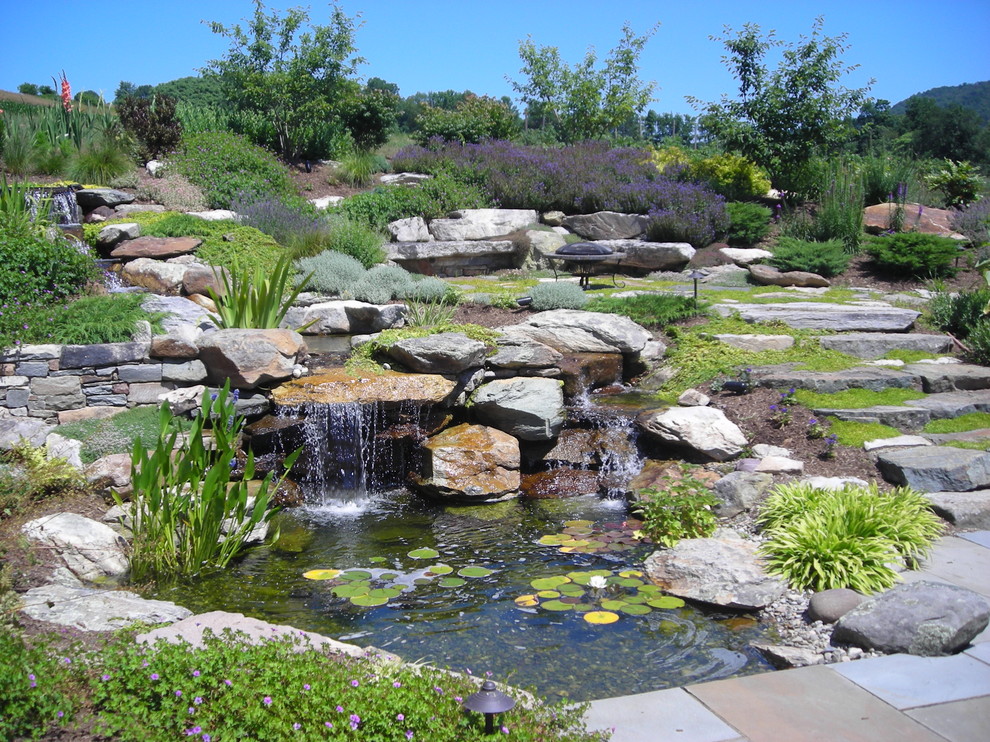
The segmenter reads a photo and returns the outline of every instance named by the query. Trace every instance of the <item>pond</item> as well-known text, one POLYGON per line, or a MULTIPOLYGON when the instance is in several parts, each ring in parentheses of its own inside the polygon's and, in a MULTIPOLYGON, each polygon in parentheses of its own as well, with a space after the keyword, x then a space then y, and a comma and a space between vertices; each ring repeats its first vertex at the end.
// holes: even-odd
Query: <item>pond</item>
MULTIPOLYGON (((767 640, 766 630, 751 618, 703 611, 691 606, 653 608, 638 616, 617 609, 618 621, 598 626, 584 619, 588 598, 561 598, 569 603, 515 599, 536 593, 532 580, 594 570, 610 575, 609 581, 643 582, 628 574, 650 553, 651 546, 631 543, 624 500, 588 496, 559 500, 529 500, 470 507, 441 507, 400 488, 371 496, 339 491, 327 492, 310 484, 306 494, 309 505, 279 514, 280 538, 274 547, 256 549, 226 571, 189 584, 161 590, 156 597, 175 601, 195 611, 227 610, 315 631, 343 641, 388 650, 405 659, 478 674, 486 672, 547 697, 586 700, 648 691, 771 669, 748 644, 767 640), (563 553, 559 544, 568 540, 566 528, 584 538, 614 539, 621 547, 599 553, 563 553), (382 605, 355 605, 348 582, 367 585, 369 581, 388 600, 382 605), (316 569, 353 570, 335 579, 309 580, 304 574, 316 569)), ((613 600, 630 589, 613 586, 606 591, 613 600)), ((645 605, 647 596, 629 600, 645 605)))

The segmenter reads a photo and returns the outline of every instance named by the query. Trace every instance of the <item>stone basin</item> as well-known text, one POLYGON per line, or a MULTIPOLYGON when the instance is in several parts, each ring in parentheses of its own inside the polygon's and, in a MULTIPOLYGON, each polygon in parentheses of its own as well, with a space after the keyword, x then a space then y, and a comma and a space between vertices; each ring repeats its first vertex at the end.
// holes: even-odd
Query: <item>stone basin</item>
POLYGON ((386 403, 412 402, 418 404, 436 404, 444 401, 454 390, 456 383, 437 374, 406 374, 395 372, 383 372, 379 374, 352 375, 343 369, 336 369, 285 383, 272 391, 272 400, 276 405, 285 407, 312 404, 356 403, 367 404, 379 402, 386 403))

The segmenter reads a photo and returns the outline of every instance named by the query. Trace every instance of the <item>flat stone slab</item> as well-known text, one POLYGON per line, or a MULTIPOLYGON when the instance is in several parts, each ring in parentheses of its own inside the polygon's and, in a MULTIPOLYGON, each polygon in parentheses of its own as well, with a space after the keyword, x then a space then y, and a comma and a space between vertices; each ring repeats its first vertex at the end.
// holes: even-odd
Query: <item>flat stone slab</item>
POLYGON ((974 591, 990 599, 990 571, 986 568, 990 555, 988 548, 968 540, 952 536, 946 536, 938 540, 933 551, 923 562, 921 568, 927 578, 934 577, 974 591))
POLYGON ((990 489, 967 492, 933 492, 926 495, 933 511, 938 515, 953 525, 960 528, 990 529, 990 489))
MULTIPOLYGON (((942 657, 920 657, 903 654, 896 654, 830 666, 838 673, 897 709, 901 710, 961 700, 990 694, 990 666, 965 655, 942 657)), ((894 739, 889 736, 881 736, 876 739, 894 739)))
MULTIPOLYGON (((915 363, 904 367, 905 371, 916 375, 921 379, 923 391, 927 393, 938 393, 955 391, 980 390, 990 389, 990 368, 971 364, 945 364, 915 363)), ((917 334, 911 337, 925 337, 917 334)))
POLYGON ((986 738, 990 723, 990 696, 979 697, 908 710, 906 714, 947 739, 954 741, 968 741, 979 742, 986 738))
POLYGON ((819 343, 822 348, 841 352, 863 359, 879 359, 892 350, 908 350, 926 352, 934 354, 946 353, 952 351, 952 340, 944 335, 937 335, 893 333, 849 333, 838 335, 819 337, 819 343))
POLYGON ((90 588, 60 584, 52 584, 27 590, 22 599, 24 613, 35 619, 88 631, 114 631, 138 621, 154 624, 180 620, 192 614, 190 610, 167 601, 147 600, 132 592, 90 588))
MULTIPOLYGON (((896 740, 900 742, 946 742, 942 738, 862 688, 838 674, 828 665, 802 668, 705 683, 688 687, 687 691, 750 740, 764 742, 809 742, 825 740, 845 740, 849 742, 874 742, 880 740, 896 740)), ((841 665, 847 667, 862 665, 868 659, 841 665)))
POLYGON ((990 487, 990 456, 987 452, 940 446, 905 449, 879 454, 877 465, 884 478, 891 483, 905 485, 924 492, 950 491, 961 492, 990 487))
POLYGON ((202 244, 202 240, 194 237, 164 237, 144 236, 124 241, 111 251, 110 257, 123 259, 142 258, 164 259, 192 253, 202 244))
POLYGON ((861 366, 834 372, 816 372, 778 367, 755 368, 752 374, 755 385, 763 387, 782 389, 804 389, 818 393, 834 393, 854 388, 860 388, 872 391, 882 391, 889 388, 921 389, 920 379, 916 375, 895 369, 861 366))
POLYGON ((931 394, 922 399, 905 401, 904 405, 927 410, 933 419, 948 419, 975 412, 990 412, 990 390, 978 390, 976 391, 956 391, 931 394))
POLYGON ((675 739, 681 742, 730 742, 738 739, 740 735, 683 688, 673 688, 665 690, 593 701, 585 716, 586 725, 589 730, 615 730, 610 738, 611 742, 649 742, 675 739))
POLYGON ((867 303, 842 305, 819 302, 795 302, 774 304, 717 304, 712 308, 721 315, 726 317, 738 313, 744 321, 752 323, 778 321, 797 329, 833 330, 839 332, 905 332, 912 327, 921 312, 893 307, 884 303, 867 303))
POLYGON ((438 240, 426 242, 396 242, 385 245, 389 259, 399 262, 414 260, 431 260, 513 254, 516 248, 513 242, 508 240, 485 240, 480 239, 457 241, 438 240))
POLYGON ((886 405, 880 405, 865 408, 853 409, 827 408, 814 408, 814 414, 819 417, 834 417, 840 420, 871 423, 878 423, 900 429, 913 430, 918 430, 931 420, 931 414, 926 410, 914 407, 886 405))
POLYGON ((749 351, 758 352, 769 350, 786 350, 794 345, 794 338, 789 335, 728 334, 719 334, 714 337, 726 344, 749 351))
POLYGON ((864 450, 869 451, 887 448, 905 448, 932 445, 932 442, 922 436, 908 435, 902 435, 902 436, 866 441, 863 445, 864 450))

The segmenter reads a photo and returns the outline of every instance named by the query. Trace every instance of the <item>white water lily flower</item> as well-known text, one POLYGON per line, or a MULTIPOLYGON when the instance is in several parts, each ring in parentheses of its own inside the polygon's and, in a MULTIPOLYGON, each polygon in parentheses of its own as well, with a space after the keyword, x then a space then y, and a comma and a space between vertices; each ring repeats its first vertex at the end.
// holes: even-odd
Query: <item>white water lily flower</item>
POLYGON ((607 581, 606 577, 599 575, 594 575, 589 578, 589 587, 596 589, 604 589, 607 585, 607 581))

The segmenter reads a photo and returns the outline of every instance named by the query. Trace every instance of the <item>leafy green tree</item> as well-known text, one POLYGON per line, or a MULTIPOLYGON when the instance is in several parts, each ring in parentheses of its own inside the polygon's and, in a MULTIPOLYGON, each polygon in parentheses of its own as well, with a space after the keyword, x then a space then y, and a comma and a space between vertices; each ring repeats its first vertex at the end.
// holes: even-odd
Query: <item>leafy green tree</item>
POLYGON ((615 135, 629 120, 640 115, 652 98, 657 83, 640 81, 638 74, 639 58, 647 42, 656 33, 658 23, 641 36, 636 36, 630 26, 624 24, 622 39, 600 65, 595 49, 589 49, 581 62, 572 66, 562 61, 557 47, 538 47, 530 37, 519 43, 519 55, 523 63, 520 71, 525 79, 519 82, 508 79, 527 108, 526 122, 538 117, 541 129, 553 126, 562 142, 573 142, 615 135))
POLYGON ((355 56, 354 36, 355 20, 349 17, 336 5, 332 6, 329 25, 310 25, 309 11, 299 8, 290 9, 282 16, 277 11, 267 14, 262 0, 255 0, 255 12, 245 29, 238 24, 227 27, 218 22, 209 23, 212 31, 229 39, 232 45, 223 59, 210 61, 206 72, 219 75, 227 97, 237 107, 263 115, 275 129, 279 152, 292 159, 302 153, 313 128, 339 118, 344 104, 356 85, 352 78, 362 60, 355 56))
POLYGON ((19 93, 26 95, 38 95, 39 93, 37 85, 30 83, 26 82, 21 84, 17 87, 19 93))
POLYGON ((114 101, 119 102, 126 98, 133 96, 136 89, 135 84, 131 82, 122 80, 119 84, 114 94, 114 101))
POLYGON ((737 32, 725 26, 724 36, 711 38, 723 43, 727 52, 722 61, 739 82, 738 98, 725 95, 717 102, 704 103, 695 99, 688 100, 702 111, 702 125, 726 148, 740 152, 768 170, 776 187, 807 196, 810 186, 810 165, 815 157, 836 152, 852 134, 850 122, 867 98, 869 87, 850 89, 839 84, 844 76, 857 68, 845 65, 840 56, 849 49, 846 33, 831 37, 822 35, 824 20, 820 15, 813 23, 811 35, 791 44, 778 40, 772 30, 765 35, 758 24, 746 24, 737 32), (782 58, 775 69, 768 69, 765 60, 768 51, 783 47, 782 58))
POLYGON ((348 99, 342 110, 342 121, 350 132, 357 148, 362 151, 369 151, 383 145, 387 140, 396 123, 398 97, 385 89, 370 89, 366 88, 363 92, 348 99))
POLYGON ((48 85, 38 85, 38 95, 43 96, 50 96, 55 94, 55 91, 53 87, 48 85))
POLYGON ((430 138, 439 137, 447 141, 459 141, 463 143, 476 143, 485 139, 508 140, 518 132, 519 126, 516 114, 506 102, 487 97, 470 96, 460 103, 454 111, 426 105, 419 115, 417 129, 413 136, 421 144, 425 144, 430 138))
POLYGON ((903 121, 905 136, 901 141, 908 144, 912 153, 920 157, 980 161, 987 157, 986 152, 978 149, 977 142, 982 129, 980 118, 976 112, 955 103, 943 108, 932 97, 914 96, 908 100, 903 121))

